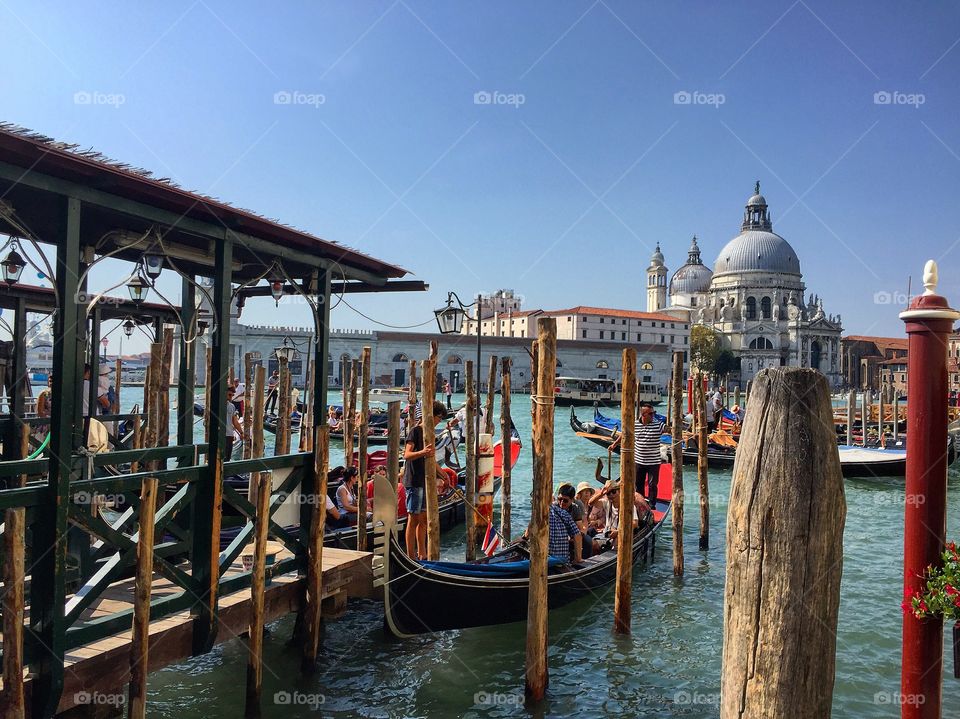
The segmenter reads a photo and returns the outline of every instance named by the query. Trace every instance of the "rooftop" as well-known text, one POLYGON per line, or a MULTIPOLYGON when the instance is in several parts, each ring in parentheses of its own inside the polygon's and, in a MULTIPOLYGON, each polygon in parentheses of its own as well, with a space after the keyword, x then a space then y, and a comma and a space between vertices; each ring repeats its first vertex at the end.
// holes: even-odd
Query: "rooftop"
POLYGON ((682 321, 676 317, 666 314, 607 308, 584 306, 583 305, 570 308, 546 312, 545 314, 549 316, 574 315, 611 317, 629 319, 666 321, 675 322, 682 321))

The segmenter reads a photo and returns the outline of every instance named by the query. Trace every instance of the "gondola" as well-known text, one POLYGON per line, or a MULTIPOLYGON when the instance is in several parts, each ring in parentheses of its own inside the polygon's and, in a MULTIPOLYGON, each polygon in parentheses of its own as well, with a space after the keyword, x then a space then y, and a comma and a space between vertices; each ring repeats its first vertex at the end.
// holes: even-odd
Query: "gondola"
MULTIPOLYGON (((276 414, 266 414, 264 417, 264 430, 272 434, 276 434, 276 431, 278 418, 276 414)), ((291 415, 291 432, 298 432, 300 428, 302 414, 298 411, 294 411, 291 415)), ((198 417, 202 417, 205 415, 204 404, 195 401, 193 411, 194 415, 198 417)))
MULTIPOLYGON (((839 446, 841 468, 844 477, 851 478, 896 477, 906 477, 906 449, 905 442, 902 437, 896 446, 886 448, 855 446, 839 446)), ((947 466, 951 465, 955 460, 957 455, 955 435, 948 435, 947 448, 947 466)))
MULTIPOLYGON (((471 562, 419 562, 408 557, 401 548, 396 531, 396 519, 391 510, 395 503, 389 483, 379 478, 375 485, 378 499, 375 508, 375 583, 384 588, 385 628, 398 637, 441 631, 506 623, 524 620, 527 616, 529 559, 523 541, 515 542, 491 557, 471 562)), ((616 575, 617 552, 615 547, 576 564, 551 557, 548 566, 548 605, 550 609, 558 608, 612 583, 616 575)), ((657 535, 664 523, 670 506, 672 476, 669 465, 662 465, 653 524, 638 528, 633 545, 633 561, 652 559, 657 535)))

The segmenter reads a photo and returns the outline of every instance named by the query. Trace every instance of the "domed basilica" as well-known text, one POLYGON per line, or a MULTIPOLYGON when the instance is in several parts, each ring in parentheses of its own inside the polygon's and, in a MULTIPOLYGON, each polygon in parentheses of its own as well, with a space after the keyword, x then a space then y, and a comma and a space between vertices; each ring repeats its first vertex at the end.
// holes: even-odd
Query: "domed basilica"
POLYGON ((773 231, 768 206, 756 183, 754 194, 747 201, 740 233, 720 250, 712 271, 703 263, 697 237, 693 238, 686 261, 667 282, 668 270, 658 243, 647 271, 647 311, 671 314, 691 323, 711 327, 719 334, 725 347, 741 358, 741 381, 751 380, 762 368, 780 366, 812 367, 821 371, 832 385, 839 385, 841 317, 825 314, 822 299, 814 295, 806 296, 799 260, 791 244, 773 231))

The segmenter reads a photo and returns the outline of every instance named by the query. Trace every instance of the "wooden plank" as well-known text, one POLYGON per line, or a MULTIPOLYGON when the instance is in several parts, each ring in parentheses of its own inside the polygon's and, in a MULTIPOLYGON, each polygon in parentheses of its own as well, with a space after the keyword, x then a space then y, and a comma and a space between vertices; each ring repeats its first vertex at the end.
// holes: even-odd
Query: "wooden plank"
POLYGON ((702 376, 698 376, 695 386, 696 396, 695 404, 698 414, 697 426, 698 430, 698 461, 697 470, 699 494, 700 523, 699 534, 699 550, 709 550, 709 493, 708 470, 708 437, 706 421, 706 405, 707 399, 704 393, 702 376))

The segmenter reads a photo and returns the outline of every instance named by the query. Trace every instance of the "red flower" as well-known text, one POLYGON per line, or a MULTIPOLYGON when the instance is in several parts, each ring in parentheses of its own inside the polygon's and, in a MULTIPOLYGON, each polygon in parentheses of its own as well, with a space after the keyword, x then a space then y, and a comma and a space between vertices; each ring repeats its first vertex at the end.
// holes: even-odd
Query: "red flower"
POLYGON ((949 596, 953 596, 958 594, 958 592, 951 584, 946 584, 944 588, 944 592, 949 596))

